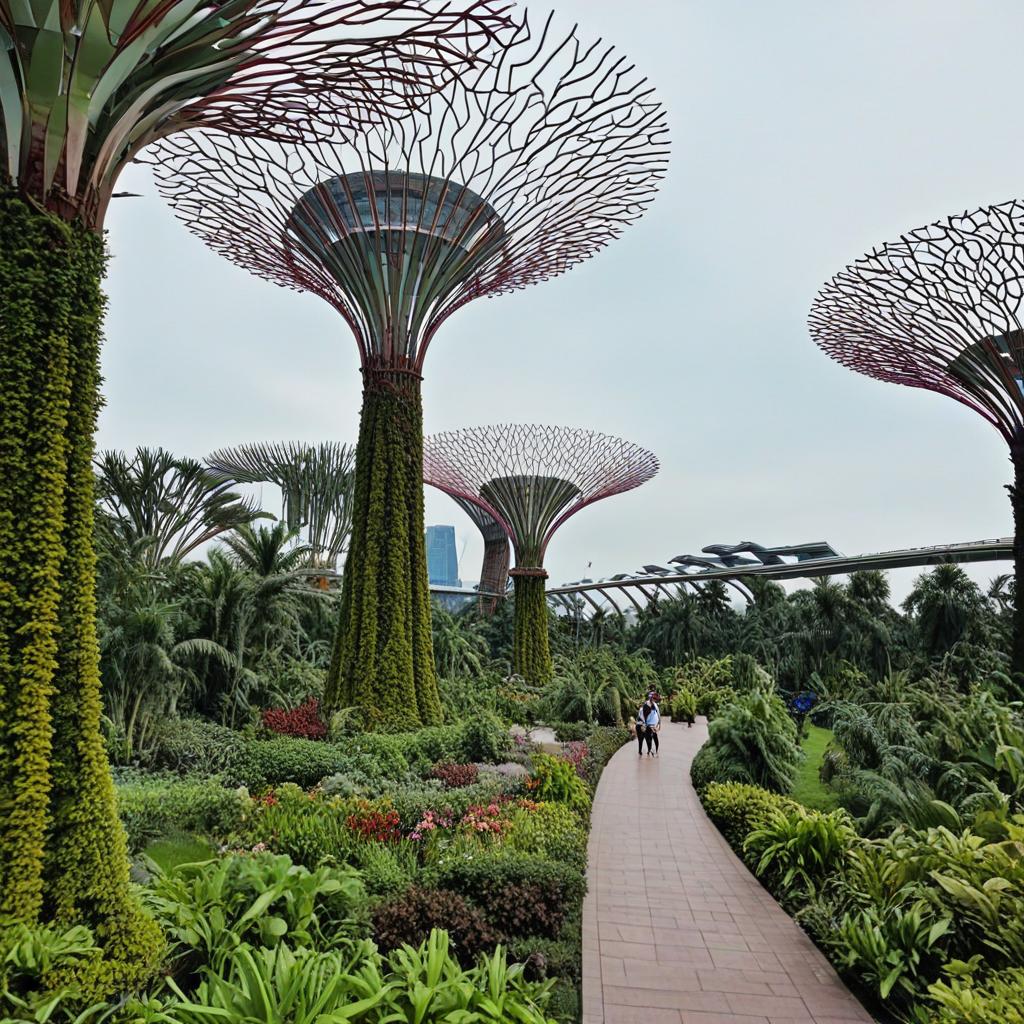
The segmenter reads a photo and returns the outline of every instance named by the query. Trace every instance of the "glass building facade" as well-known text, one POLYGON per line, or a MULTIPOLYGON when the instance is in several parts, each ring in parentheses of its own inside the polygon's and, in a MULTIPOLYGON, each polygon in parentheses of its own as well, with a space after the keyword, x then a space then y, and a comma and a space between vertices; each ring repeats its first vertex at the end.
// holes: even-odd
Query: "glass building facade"
POLYGON ((425 537, 429 580, 430 584, 444 586, 461 587, 461 581, 458 576, 458 561, 454 526, 448 525, 426 526, 425 537))

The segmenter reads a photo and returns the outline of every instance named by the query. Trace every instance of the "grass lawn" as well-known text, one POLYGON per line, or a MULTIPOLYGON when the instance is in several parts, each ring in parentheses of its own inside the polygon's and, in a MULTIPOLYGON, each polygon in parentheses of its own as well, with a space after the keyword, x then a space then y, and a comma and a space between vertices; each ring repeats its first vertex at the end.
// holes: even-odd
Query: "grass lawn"
POLYGON ((209 842, 199 838, 184 836, 155 840, 148 844, 144 851, 145 855, 153 861, 165 872, 181 864, 208 860, 216 854, 209 842))
POLYGON ((819 781, 818 774, 825 750, 832 738, 832 731, 808 724, 808 737, 801 744, 806 757, 797 770, 796 780, 791 797, 808 807, 828 811, 838 806, 835 795, 819 781))

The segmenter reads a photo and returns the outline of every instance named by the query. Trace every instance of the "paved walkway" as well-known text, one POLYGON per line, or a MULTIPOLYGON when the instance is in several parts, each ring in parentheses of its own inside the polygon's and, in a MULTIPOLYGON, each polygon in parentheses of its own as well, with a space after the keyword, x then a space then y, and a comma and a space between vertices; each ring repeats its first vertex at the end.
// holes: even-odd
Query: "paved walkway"
POLYGON ((742 864, 703 811, 689 780, 689 764, 708 734, 703 719, 689 729, 683 724, 665 723, 661 736, 661 757, 637 757, 635 743, 621 749, 605 768, 595 799, 589 847, 589 889, 583 918, 583 1024, 848 1024, 872 1020, 839 979, 823 955, 742 864))

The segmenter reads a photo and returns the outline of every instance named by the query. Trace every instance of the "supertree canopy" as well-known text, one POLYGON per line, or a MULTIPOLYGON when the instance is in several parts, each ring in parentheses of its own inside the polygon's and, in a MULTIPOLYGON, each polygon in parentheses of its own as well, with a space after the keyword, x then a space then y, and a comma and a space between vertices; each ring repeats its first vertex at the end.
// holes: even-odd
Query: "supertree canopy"
MULTIPOLYGON (((981 415, 998 430, 1009 446, 1015 477, 1010 490, 1015 526, 1015 575, 1017 595, 1024 595, 1024 332, 1020 320, 1024 295, 1024 203, 1013 201, 964 213, 904 234, 895 242, 884 244, 837 274, 818 294, 808 319, 813 339, 835 360, 868 376, 947 395, 981 415)), ((1024 672, 1024 598, 1016 602, 1012 668, 1018 680, 1024 672)))
POLYGON ((665 114, 642 78, 609 47, 554 34, 549 17, 537 32, 525 14, 487 61, 452 79, 405 118, 381 122, 355 138, 310 139, 298 147, 198 131, 160 146, 155 171, 159 187, 183 220, 215 250, 270 281, 319 294, 339 311, 357 339, 363 375, 363 402, 356 468, 355 526, 343 584, 338 638, 324 702, 365 707, 369 722, 435 721, 440 714, 430 641, 429 596, 423 534, 421 374, 427 349, 439 327, 455 310, 475 298, 516 289, 557 275, 599 250, 645 210, 666 167, 665 114))
POLYGON ((121 170, 147 143, 185 129, 237 132, 253 138, 294 139, 323 131, 351 130, 414 105, 468 65, 506 22, 499 5, 470 0, 336 0, 0 0, 0 578, 0 918, 90 925, 104 947, 92 986, 81 978, 83 999, 130 987, 157 967, 163 939, 130 895, 127 853, 102 737, 95 603, 92 454, 99 393, 98 355, 102 326, 103 220, 121 170), (333 112, 329 126, 320 121, 321 108, 333 112))
POLYGON ((351 536, 355 453, 353 447, 335 442, 312 444, 288 442, 284 443, 254 443, 216 450, 204 460, 214 470, 239 483, 272 483, 280 487, 282 495, 282 517, 289 529, 297 531, 311 550, 316 566, 334 569, 351 536))
POLYGON ((424 443, 424 480, 455 498, 462 506, 473 505, 499 523, 513 545, 516 566, 511 570, 515 588, 514 670, 530 682, 539 683, 551 678, 544 563, 545 551, 556 530, 571 516, 597 500, 638 487, 656 474, 659 462, 650 451, 615 437, 578 429, 530 425, 498 425, 430 435, 424 443))

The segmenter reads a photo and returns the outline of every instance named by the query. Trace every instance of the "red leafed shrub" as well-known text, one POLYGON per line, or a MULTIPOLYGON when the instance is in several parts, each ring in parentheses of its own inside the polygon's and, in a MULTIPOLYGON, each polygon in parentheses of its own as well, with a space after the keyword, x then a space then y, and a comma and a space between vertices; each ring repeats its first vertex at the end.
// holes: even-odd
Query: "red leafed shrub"
POLYGON ((572 764, 578 775, 582 778, 586 779, 585 769, 584 765, 589 755, 589 749, 585 741, 574 741, 565 745, 565 750, 563 756, 565 760, 572 764))
POLYGON ((399 841, 402 837, 400 813, 392 809, 380 810, 368 806, 346 816, 346 823, 349 828, 356 832, 364 839, 383 843, 399 841))
POLYGON ((373 912, 373 937, 382 953, 389 952, 407 943, 416 947, 428 937, 432 928, 445 929, 449 934, 453 952, 463 966, 471 966, 481 952, 490 952, 502 937, 489 925, 481 911, 456 892, 412 887, 404 893, 379 905, 373 912))
POLYGON ((327 734, 327 727, 320 716, 320 701, 315 698, 311 698, 302 704, 291 710, 281 709, 267 709, 262 714, 262 725, 280 735, 316 740, 323 740, 327 734))
POLYGON ((430 773, 431 777, 440 780, 449 788, 459 788, 471 785, 477 781, 478 770, 475 764, 460 764, 449 762, 439 762, 433 766, 430 773))

